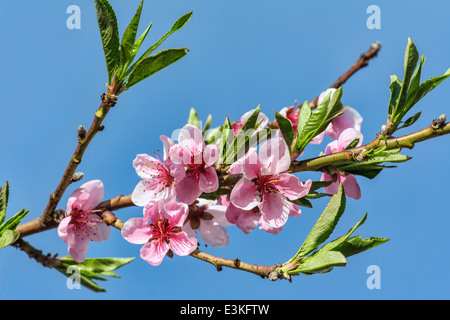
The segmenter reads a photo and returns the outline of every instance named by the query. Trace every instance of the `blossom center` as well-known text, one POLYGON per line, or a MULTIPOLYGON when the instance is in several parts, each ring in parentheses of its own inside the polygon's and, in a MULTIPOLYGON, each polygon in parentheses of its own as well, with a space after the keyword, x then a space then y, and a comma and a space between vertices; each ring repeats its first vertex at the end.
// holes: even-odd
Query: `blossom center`
POLYGON ((274 193, 279 191, 279 190, 277 186, 277 182, 279 181, 280 176, 279 174, 271 175, 264 175, 258 174, 257 178, 254 179, 255 184, 258 186, 258 191, 261 193, 269 193, 267 192, 274 193))
POLYGON ((171 224, 168 219, 164 218, 160 218, 155 222, 157 223, 150 223, 152 238, 151 236, 151 240, 157 240, 169 243, 170 239, 174 236, 181 231, 181 227, 171 224))
POLYGON ((92 230, 86 227, 90 226, 97 230, 99 228, 95 225, 101 220, 95 215, 94 215, 92 211, 83 211, 77 208, 73 208, 70 215, 71 219, 69 223, 74 227, 74 231, 77 236, 82 238, 87 237, 89 238, 90 232, 88 232, 92 230))

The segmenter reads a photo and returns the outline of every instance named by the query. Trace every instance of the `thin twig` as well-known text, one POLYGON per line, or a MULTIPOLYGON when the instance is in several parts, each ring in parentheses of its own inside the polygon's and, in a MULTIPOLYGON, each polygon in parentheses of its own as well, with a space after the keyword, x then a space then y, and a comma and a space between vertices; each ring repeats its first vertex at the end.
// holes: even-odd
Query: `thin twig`
MULTIPOLYGON (((376 57, 381 48, 381 44, 378 42, 374 42, 366 52, 360 55, 359 59, 343 74, 334 82, 328 87, 336 89, 340 87, 354 74, 359 70, 365 67, 369 64, 370 59, 376 57)), ((319 96, 316 96, 309 104, 312 109, 317 105, 317 103, 319 96)))

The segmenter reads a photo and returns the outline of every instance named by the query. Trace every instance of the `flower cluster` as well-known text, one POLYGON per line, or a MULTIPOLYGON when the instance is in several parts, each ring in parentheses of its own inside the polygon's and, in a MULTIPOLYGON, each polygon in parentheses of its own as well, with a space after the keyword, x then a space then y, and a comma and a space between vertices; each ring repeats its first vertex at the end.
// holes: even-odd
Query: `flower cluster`
MULTIPOLYGON (((123 238, 132 243, 141 244, 140 257, 152 265, 159 265, 166 255, 171 256, 175 253, 180 256, 190 255, 197 247, 200 239, 214 247, 228 246, 229 236, 225 227, 235 225, 246 234, 257 228, 272 234, 278 234, 283 228, 289 217, 301 217, 301 208, 294 202, 310 193, 312 179, 303 182, 291 172, 291 151, 282 135, 278 134, 256 146, 248 146, 244 155, 231 164, 223 163, 223 144, 221 140, 206 144, 201 129, 188 123, 179 132, 176 142, 164 135, 160 136, 163 147, 162 154, 138 154, 133 162, 136 173, 141 179, 130 196, 134 204, 143 208, 142 217, 132 218, 125 222, 121 231, 123 238), (226 177, 236 177, 233 184, 224 183, 226 177)), ((69 246, 69 252, 76 261, 83 261, 89 242, 106 240, 109 236, 109 228, 94 211, 103 198, 103 186, 100 181, 94 180, 83 185, 72 194, 67 205, 67 215, 58 228, 59 235, 69 246)), ((348 107, 328 125, 325 131, 315 137, 310 143, 321 144, 325 134, 335 140, 327 145, 325 154, 340 152, 356 139, 359 146, 362 142, 361 125, 362 119, 356 110, 348 107)), ((354 176, 342 172, 322 174, 321 181, 333 181, 324 190, 330 194, 336 193, 339 183, 343 183, 348 196, 358 199, 362 194, 354 176)), ((280 113, 291 122, 296 134, 300 108, 294 107, 281 109, 280 113)), ((251 110, 231 125, 231 137, 235 138, 255 111, 251 110)), ((259 112, 253 133, 263 130, 269 125, 267 116, 259 112)), ((319 98, 320 103, 329 91, 325 91, 319 98)))

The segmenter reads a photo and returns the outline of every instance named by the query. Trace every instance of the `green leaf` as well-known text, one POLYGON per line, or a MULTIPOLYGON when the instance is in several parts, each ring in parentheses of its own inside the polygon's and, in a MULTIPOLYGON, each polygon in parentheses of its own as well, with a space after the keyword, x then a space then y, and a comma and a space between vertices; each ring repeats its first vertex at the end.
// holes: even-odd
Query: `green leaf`
POLYGON ((95 4, 97 19, 105 57, 108 75, 108 83, 110 84, 114 74, 120 64, 120 42, 117 21, 114 11, 107 0, 95 0, 95 4))
POLYGON ((228 156, 228 153, 234 151, 233 144, 234 139, 233 136, 233 131, 231 123, 228 116, 227 116, 225 120, 224 124, 222 128, 222 146, 221 150, 223 163, 226 163, 226 160, 228 156))
POLYGON ((122 72, 124 72, 128 67, 130 65, 136 54, 135 47, 136 36, 138 28, 142 10, 143 0, 142 0, 136 12, 131 21, 124 32, 121 43, 121 54, 120 59, 122 72))
POLYGON ((321 248, 318 252, 329 251, 334 250, 335 248, 339 246, 346 241, 352 235, 354 231, 366 221, 367 217, 367 213, 365 213, 362 219, 355 224, 346 234, 340 237, 335 240, 328 243, 321 248))
POLYGON ((331 199, 323 212, 319 218, 316 222, 313 228, 302 245, 300 249, 293 259, 298 257, 305 256, 317 249, 319 245, 323 243, 330 235, 333 231, 343 213, 345 209, 346 201, 343 185, 340 183, 337 194, 333 195, 331 199))
POLYGON ((312 204, 309 200, 304 197, 294 200, 289 200, 293 203, 297 205, 309 208, 313 208, 312 204))
POLYGON ((345 149, 343 150, 346 150, 354 148, 357 146, 360 140, 360 138, 357 138, 355 139, 349 143, 345 149))
POLYGON ((314 191, 320 188, 329 186, 332 182, 333 181, 312 181, 310 189, 310 191, 314 191))
POLYGON ((287 145, 291 150, 292 143, 294 139, 294 133, 292 125, 290 121, 282 115, 277 112, 275 112, 275 117, 278 124, 278 126, 287 145))
POLYGON ((304 112, 304 114, 299 116, 299 123, 297 137, 292 151, 302 152, 308 143, 315 137, 325 130, 328 125, 333 119, 342 114, 343 105, 340 100, 342 96, 342 88, 339 88, 333 92, 328 92, 326 96, 316 109, 308 116, 308 112, 306 108, 308 104, 302 106, 301 113, 304 112), (305 111, 302 110, 305 106, 305 111), (307 118, 307 121, 303 120, 307 118))
POLYGON ((366 154, 367 158, 365 161, 359 162, 355 162, 348 164, 336 165, 337 168, 346 172, 354 174, 355 171, 369 171, 382 169, 387 168, 382 166, 376 166, 381 163, 388 162, 403 162, 407 161, 411 159, 411 157, 397 153, 401 150, 383 150, 383 148, 379 148, 371 153, 366 154))
POLYGON ((173 25, 169 31, 165 34, 144 53, 138 60, 135 64, 134 64, 127 70, 126 75, 129 75, 137 66, 141 61, 148 57, 167 39, 170 35, 184 27, 190 19, 192 15, 192 11, 188 13, 179 18, 173 25))
POLYGON ((213 115, 209 114, 206 121, 202 131, 203 136, 207 131, 208 131, 211 125, 212 117, 212 116, 213 115))
POLYGON ((133 71, 129 76, 126 86, 127 89, 150 76, 163 69, 182 58, 187 54, 187 48, 178 48, 176 49, 171 49, 163 50, 156 54, 146 58, 139 62, 133 71))
POLYGON ((231 147, 231 149, 228 145, 227 156, 224 163, 230 164, 236 161, 240 158, 245 155, 248 150, 251 142, 254 145, 255 141, 250 142, 249 139, 257 140, 257 136, 255 135, 255 131, 257 127, 261 121, 258 122, 258 118, 260 111, 260 106, 258 105, 253 111, 242 127, 238 132, 233 140, 231 147))
POLYGON ((319 252, 313 255, 302 260, 301 264, 294 270, 288 271, 289 274, 296 273, 312 274, 319 273, 325 273, 331 271, 334 267, 339 266, 346 266, 347 262, 344 255, 340 252, 336 251, 326 251, 322 252, 319 252))
POLYGON ((107 280, 100 276, 120 277, 114 271, 119 268, 135 259, 133 258, 95 258, 85 259, 83 263, 78 263, 70 257, 64 257, 60 259, 61 263, 56 269, 69 278, 73 274, 67 271, 68 267, 73 266, 79 268, 81 284, 87 288, 96 292, 102 292, 106 290, 95 283, 92 279, 101 280, 107 280))
POLYGON ((362 239, 359 235, 349 239, 342 243, 338 246, 334 248, 335 251, 339 251, 346 257, 348 257, 362 252, 377 246, 386 242, 391 239, 385 238, 371 237, 368 239, 362 239))
POLYGON ((400 113, 401 115, 406 104, 408 90, 412 76, 416 67, 417 63, 419 59, 419 55, 415 45, 409 37, 407 45, 405 52, 404 61, 404 77, 402 81, 402 84, 397 103, 393 111, 393 115, 398 121, 402 120, 397 118, 400 113))
POLYGON ((4 248, 4 247, 8 246, 16 241, 19 237, 19 233, 9 229, 7 229, 0 233, 0 249, 4 248))
POLYGON ((303 130, 304 127, 308 121, 312 113, 311 108, 307 100, 302 105, 301 109, 300 110, 298 123, 297 130, 297 136, 300 135, 303 130))
POLYGON ((193 108, 191 108, 187 124, 193 125, 200 129, 200 121, 197 113, 195 109, 193 108))
POLYGON ((421 112, 419 112, 417 113, 406 120, 402 126, 397 129, 399 129, 408 127, 415 123, 419 118, 421 116, 421 112))
POLYGON ((412 104, 414 105, 415 104, 420 100, 428 93, 434 89, 437 86, 444 80, 448 78, 450 75, 450 67, 444 74, 444 75, 431 78, 425 81, 421 84, 417 90, 417 93, 414 100, 412 104))
POLYGON ((6 216, 6 213, 9 195, 9 185, 8 181, 6 181, 4 186, 0 191, 0 225, 2 224, 6 216))
POLYGON ((0 233, 1 233, 8 229, 13 230, 17 227, 22 219, 28 214, 29 210, 22 209, 21 211, 17 213, 12 217, 6 221, 3 225, 0 226, 0 233))
POLYGON ((391 93, 390 96, 389 106, 388 113, 389 116, 392 115, 394 109, 398 102, 398 98, 399 98, 402 85, 402 81, 398 79, 396 75, 391 75, 390 80, 391 78, 391 83, 389 87, 391 93))

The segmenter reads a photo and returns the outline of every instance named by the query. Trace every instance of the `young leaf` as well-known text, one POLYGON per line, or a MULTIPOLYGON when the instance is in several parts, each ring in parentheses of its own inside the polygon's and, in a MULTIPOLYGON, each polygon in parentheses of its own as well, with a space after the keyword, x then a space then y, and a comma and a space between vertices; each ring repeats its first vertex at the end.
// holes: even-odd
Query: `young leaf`
POLYGON ((406 104, 408 90, 410 83, 411 78, 413 74, 419 59, 419 55, 415 45, 409 37, 407 45, 405 52, 404 61, 404 77, 402 81, 402 84, 397 103, 393 111, 393 115, 395 120, 399 121, 402 119, 397 116, 402 113, 404 108, 406 104))
POLYGON ((130 75, 126 84, 126 89, 128 89, 139 82, 177 61, 187 54, 187 48, 178 48, 176 49, 169 49, 163 50, 156 54, 146 58, 139 62, 139 63, 130 75))
POLYGON ((377 246, 386 242, 391 239, 385 238, 371 237, 368 239, 362 239, 359 235, 349 239, 342 243, 338 246, 334 248, 335 251, 339 251, 346 257, 348 257, 362 252, 377 246))
POLYGON ((4 247, 8 246, 13 243, 18 239, 19 235, 19 233, 9 229, 7 229, 0 233, 0 249, 4 248, 4 247))
POLYGON ((221 149, 222 157, 222 162, 226 164, 227 164, 226 159, 228 158, 228 154, 233 151, 234 151, 233 144, 234 139, 233 138, 233 130, 228 115, 225 120, 224 124, 222 128, 222 145, 221 149))
POLYGON ((298 123, 297 130, 297 136, 299 136, 303 130, 303 129, 305 125, 308 121, 312 113, 311 108, 307 100, 302 105, 301 109, 300 110, 298 123))
POLYGON ((233 141, 230 149, 228 146, 227 155, 225 162, 226 164, 230 164, 234 162, 243 156, 247 152, 250 145, 253 141, 248 140, 257 140, 257 136, 254 134, 257 127, 261 122, 262 120, 258 121, 258 117, 260 112, 260 106, 258 105, 253 111, 242 127, 236 135, 233 141), (232 150, 234 152, 228 152, 232 150))
POLYGON ((331 271, 334 267, 339 266, 346 266, 347 262, 344 255, 337 251, 325 251, 323 252, 319 252, 313 255, 302 260, 301 264, 294 270, 287 272, 291 274, 296 273, 312 274, 319 273, 325 273, 331 271))
POLYGON ((187 123, 195 126, 199 128, 200 130, 200 121, 197 113, 195 109, 193 108, 191 108, 189 116, 188 121, 187 123))
POLYGON ((125 75, 130 75, 140 62, 151 55, 169 36, 180 29, 185 26, 190 19, 192 15, 192 11, 188 13, 179 18, 173 25, 169 31, 165 34, 155 43, 139 58, 137 62, 132 65, 127 71, 125 75))
POLYGON ((9 194, 9 186, 8 181, 6 181, 4 186, 0 191, 0 225, 2 224, 6 216, 6 211, 8 202, 9 194))
POLYGON ((211 125, 212 117, 212 116, 213 115, 209 114, 206 121, 202 131, 203 136, 207 131, 208 131, 211 125))
POLYGON ((293 141, 294 139, 294 133, 292 125, 290 121, 282 115, 277 112, 275 112, 275 117, 278 124, 278 126, 287 145, 290 150, 293 141))
POLYGON ((328 251, 333 250, 337 247, 339 246, 349 238, 357 228, 363 224, 367 218, 367 214, 366 212, 362 219, 355 224, 346 234, 340 237, 335 240, 328 243, 321 248, 318 252, 328 251))
POLYGON ((143 0, 141 0, 140 4, 134 16, 125 31, 122 37, 121 48, 121 54, 120 59, 122 72, 126 70, 131 63, 134 58, 136 53, 135 50, 135 46, 136 36, 139 24, 143 4, 143 0))
POLYGON ((111 83, 112 78, 116 70, 120 64, 120 42, 118 29, 116 16, 112 8, 107 0, 95 0, 95 5, 98 24, 104 51, 107 69, 108 77, 108 83, 111 83))
POLYGON ((1 233, 8 229, 13 230, 17 227, 22 219, 28 214, 29 210, 22 209, 22 210, 9 219, 3 224, 0 227, 0 233, 1 233))
POLYGON ((346 203, 346 199, 343 186, 344 185, 340 184, 337 194, 333 195, 331 199, 323 212, 308 235, 305 241, 296 255, 293 259, 307 255, 318 248, 318 246, 324 242, 330 235, 332 233, 340 218, 344 212, 346 203))
POLYGON ((406 120, 403 125, 398 128, 399 129, 408 127, 415 123, 419 118, 421 116, 421 112, 419 112, 417 113, 406 120))
POLYGON ((92 279, 101 280, 107 280, 101 276, 119 277, 116 273, 112 272, 135 259, 133 258, 97 258, 85 259, 83 263, 78 263, 69 257, 64 257, 60 259, 61 263, 56 269, 69 278, 73 273, 66 271, 70 267, 79 268, 81 284, 87 288, 96 292, 104 292, 106 290, 95 283, 92 279))
POLYGON ((390 94, 390 98, 388 111, 388 115, 391 116, 395 107, 396 106, 398 102, 398 98, 399 98, 402 85, 402 81, 398 79, 396 75, 391 75, 390 80, 391 78, 391 83, 389 87, 391 93, 390 94))

